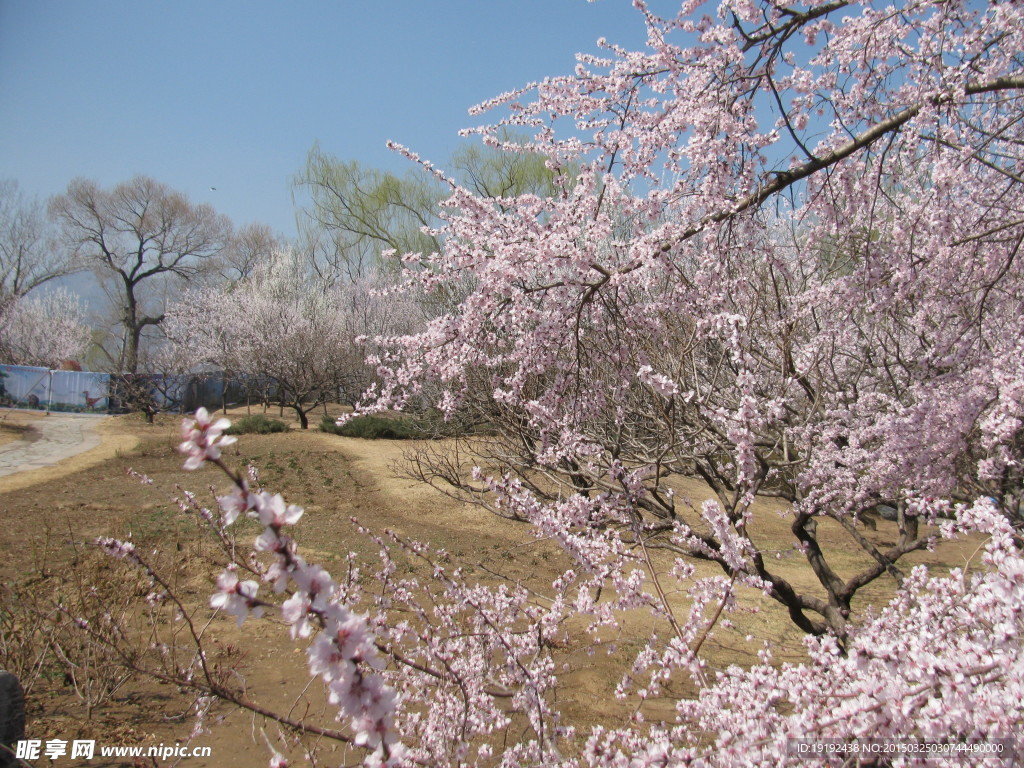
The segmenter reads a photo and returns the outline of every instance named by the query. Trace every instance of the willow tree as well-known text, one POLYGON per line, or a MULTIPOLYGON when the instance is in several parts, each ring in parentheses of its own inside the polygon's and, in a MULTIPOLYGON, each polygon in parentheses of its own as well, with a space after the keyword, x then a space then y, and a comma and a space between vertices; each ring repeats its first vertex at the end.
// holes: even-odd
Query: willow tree
MULTIPOLYGON (((346 279, 362 278, 390 262, 381 262, 381 254, 434 253, 442 248, 442 239, 434 231, 442 222, 441 202, 448 196, 448 187, 437 179, 414 170, 401 175, 330 155, 316 143, 308 155, 306 166, 294 179, 295 191, 307 193, 309 204, 301 221, 308 248, 323 275, 336 275, 346 279)), ((466 143, 446 162, 453 176, 481 195, 496 201, 529 193, 544 195, 552 193, 557 174, 548 168, 544 155, 518 152, 506 152, 492 147, 466 143)))

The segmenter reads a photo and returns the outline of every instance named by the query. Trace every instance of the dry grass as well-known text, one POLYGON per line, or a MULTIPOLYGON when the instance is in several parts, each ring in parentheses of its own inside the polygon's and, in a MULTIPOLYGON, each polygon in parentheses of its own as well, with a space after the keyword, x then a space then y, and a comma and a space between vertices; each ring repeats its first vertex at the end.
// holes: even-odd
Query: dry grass
POLYGON ((5 410, 0 413, 0 448, 18 440, 32 439, 32 422, 41 417, 41 414, 36 414, 29 412, 5 410))
MULTIPOLYGON (((466 564, 471 577, 493 582, 496 576, 543 591, 570 563, 554 543, 536 539, 527 527, 491 516, 478 507, 459 504, 428 487, 396 476, 391 470, 410 443, 369 441, 295 429, 285 434, 242 436, 225 458, 238 467, 250 461, 259 466, 262 483, 308 511, 296 532, 304 555, 332 570, 353 550, 371 558, 376 548, 354 532, 349 516, 377 529, 388 527, 403 536, 428 542, 466 564)), ((4 552, 21 554, 0 561, 3 580, 36 579, 43 589, 71 560, 75 546, 99 535, 131 536, 141 545, 169 553, 175 580, 189 600, 202 609, 213 587, 213 549, 198 536, 196 520, 182 514, 170 498, 180 494, 179 482, 210 500, 207 485, 224 486, 223 477, 212 467, 185 475, 176 449, 179 418, 162 415, 154 426, 129 416, 108 418, 101 426, 102 445, 55 468, 0 478, 0 512, 6 521, 0 540, 4 552), (155 486, 146 488, 128 475, 128 467, 150 476, 155 486)), ((30 733, 38 738, 96 737, 102 743, 153 744, 186 738, 192 727, 183 710, 186 702, 173 689, 145 681, 133 680, 96 711, 92 722, 83 722, 73 694, 60 679, 43 680, 30 701, 30 733)), ((617 701, 612 692, 654 626, 649 616, 625 616, 620 627, 603 638, 608 644, 591 657, 581 643, 560 649, 558 663, 568 665, 560 706, 566 720, 581 727, 625 721, 638 703, 617 701)), ((315 715, 321 697, 314 686, 305 694, 304 657, 276 619, 246 624, 247 656, 238 654, 241 635, 232 622, 215 622, 216 650, 244 667, 251 695, 287 709, 297 701, 315 715)), ((801 636, 781 610, 757 593, 741 596, 745 611, 734 617, 736 627, 717 629, 704 647, 712 668, 750 664, 764 641, 771 643, 777 660, 798 660, 802 657, 801 636)), ((225 713, 227 718, 195 743, 213 746, 213 760, 190 759, 192 768, 249 766, 264 759, 258 724, 241 713, 225 713)), ((769 504, 760 508, 755 535, 765 550, 788 550, 791 539, 787 522, 769 504)), ((845 534, 837 527, 822 529, 823 538, 839 552, 835 567, 848 576, 866 561, 846 544, 845 534)), ((913 561, 935 566, 963 563, 975 546, 962 543, 915 555, 913 561)), ((813 590, 807 569, 796 557, 782 558, 777 565, 796 585, 813 590)), ((670 698, 644 703, 645 716, 654 720, 672 716, 670 698)), ((883 579, 867 591, 861 604, 885 602, 893 584, 883 579)), ((707 496, 707 490, 695 482, 681 489, 697 504, 707 496)), ((683 616, 689 604, 684 593, 669 596, 683 616)), ((881 522, 873 535, 880 543, 894 534, 881 522)), ((109 571, 86 575, 114 579, 109 571)), ((701 574, 717 573, 711 566, 701 566, 701 574)), ((686 695, 685 685, 673 694, 686 695)))

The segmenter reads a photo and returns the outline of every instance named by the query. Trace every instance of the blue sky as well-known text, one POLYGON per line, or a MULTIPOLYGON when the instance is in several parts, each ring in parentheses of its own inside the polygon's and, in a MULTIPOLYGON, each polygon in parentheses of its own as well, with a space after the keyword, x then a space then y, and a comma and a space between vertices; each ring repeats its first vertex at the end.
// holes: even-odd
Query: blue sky
POLYGON ((289 237, 295 230, 290 178, 301 168, 314 141, 336 156, 402 172, 409 164, 383 146, 391 138, 441 165, 458 143, 457 130, 479 122, 466 114, 469 106, 533 80, 572 71, 576 50, 594 51, 598 36, 636 48, 644 39, 643 21, 628 0, 295 0, 81 0, 0 0, 0 177, 15 178, 26 193, 44 198, 63 191, 72 178, 83 175, 109 187, 138 173, 149 175, 230 216, 236 223, 263 222, 289 237))

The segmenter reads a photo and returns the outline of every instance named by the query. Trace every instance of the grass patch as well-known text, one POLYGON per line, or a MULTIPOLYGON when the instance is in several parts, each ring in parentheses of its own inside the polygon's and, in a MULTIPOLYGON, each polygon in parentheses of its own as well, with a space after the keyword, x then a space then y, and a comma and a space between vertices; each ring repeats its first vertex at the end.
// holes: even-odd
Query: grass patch
POLYGON ((366 439, 387 439, 391 440, 418 439, 425 437, 422 429, 410 420, 399 418, 387 418, 373 415, 357 416, 339 427, 330 416, 324 416, 320 425, 321 431, 347 437, 354 437, 366 439))
POLYGON ((227 434, 268 434, 285 432, 289 430, 288 425, 281 421, 269 418, 262 414, 246 415, 239 419, 227 430, 227 434))

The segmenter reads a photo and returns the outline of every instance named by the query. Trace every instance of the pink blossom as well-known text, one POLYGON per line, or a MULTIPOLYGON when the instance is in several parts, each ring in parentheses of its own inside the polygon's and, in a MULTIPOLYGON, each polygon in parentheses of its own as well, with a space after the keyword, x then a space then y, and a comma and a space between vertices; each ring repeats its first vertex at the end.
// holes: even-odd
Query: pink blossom
POLYGON ((263 609, 257 602, 256 594, 258 590, 258 583, 253 580, 239 581, 236 571, 231 568, 221 573, 217 581, 219 591, 210 598, 211 607, 223 610, 227 613, 237 617, 239 627, 251 612, 254 617, 258 618, 262 615, 263 609))
POLYGON ((312 633, 313 625, 310 621, 311 604, 307 596, 301 592, 297 592, 281 605, 282 616, 286 623, 291 624, 291 632, 293 639, 297 637, 307 637, 312 633))
POLYGON ((240 488, 236 486, 226 495, 216 497, 222 512, 222 522, 225 527, 230 526, 241 514, 257 509, 258 497, 246 488, 240 488))
POLYGON ((181 429, 183 441, 179 446, 179 451, 189 456, 184 465, 184 469, 189 470, 197 469, 207 460, 216 460, 220 458, 222 447, 236 442, 236 437, 223 435, 224 430, 230 427, 230 421, 224 417, 213 421, 206 409, 201 407, 197 410, 194 418, 183 420, 181 429))
POLYGON ((280 493, 272 496, 266 492, 262 492, 256 496, 255 506, 260 522, 264 525, 275 529, 296 524, 305 511, 299 506, 286 504, 280 493))
POLYGON ((107 537, 102 537, 97 540, 97 544, 108 554, 114 557, 121 559, 130 558, 135 556, 135 547, 133 543, 129 541, 122 541, 107 537))

